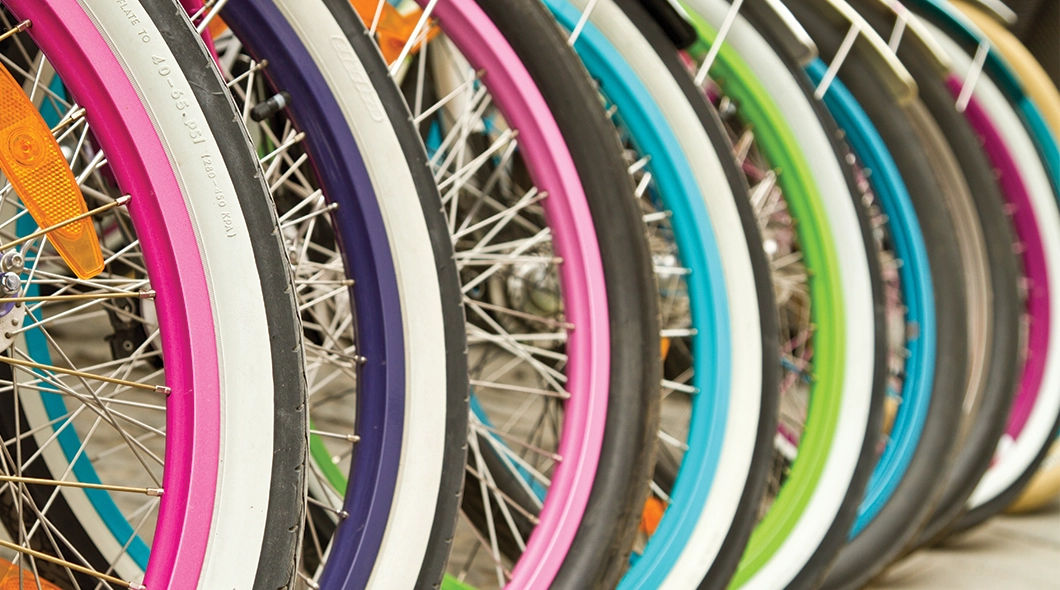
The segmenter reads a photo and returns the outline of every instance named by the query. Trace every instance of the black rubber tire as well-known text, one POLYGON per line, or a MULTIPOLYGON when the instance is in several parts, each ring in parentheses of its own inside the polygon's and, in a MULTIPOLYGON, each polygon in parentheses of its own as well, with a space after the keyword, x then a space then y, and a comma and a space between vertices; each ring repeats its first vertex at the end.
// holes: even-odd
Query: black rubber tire
MULTIPOLYGON (((924 521, 930 516, 934 501, 941 491, 942 476, 951 459, 960 425, 962 403, 968 380, 967 315, 961 259, 953 221, 940 195, 941 189, 927 152, 932 147, 922 143, 910 117, 871 69, 859 47, 855 46, 840 69, 838 76, 856 98, 872 120, 888 147, 906 184, 920 224, 928 255, 935 298, 934 306, 937 330, 937 352, 929 410, 914 455, 901 481, 875 519, 844 547, 824 582, 824 589, 860 588, 889 564, 918 532, 924 521)), ((831 27, 813 11, 801 5, 792 9, 814 39, 826 63, 830 62, 842 41, 844 33, 831 27)))
POLYGON ((589 503, 575 538, 552 588, 583 589, 613 587, 627 563, 648 489, 653 462, 659 416, 658 397, 662 372, 659 333, 658 293, 645 230, 624 161, 617 133, 607 118, 593 85, 552 17, 537 0, 477 0, 520 57, 548 103, 571 152, 587 196, 597 233, 605 273, 611 329, 610 393, 603 447, 589 503))
MULTIPOLYGON (((913 43, 902 43, 898 49, 898 56, 917 82, 921 99, 940 127, 957 159, 971 192, 972 202, 984 239, 992 289, 993 321, 989 329, 993 346, 985 373, 986 377, 978 410, 947 475, 945 488, 930 520, 906 551, 937 541, 964 511, 966 502, 988 467, 1004 430, 1021 371, 1020 319, 1024 311, 1024 305, 1018 290, 1021 269, 1014 247, 1016 241, 1001 193, 979 140, 961 114, 956 111, 953 97, 926 55, 913 43)), ((860 12, 877 31, 887 34, 891 27, 873 10, 866 9, 860 12)), ((853 0, 855 8, 869 0, 853 0)))
MULTIPOLYGON (((778 317, 769 265, 762 247, 762 237, 749 199, 737 199, 735 203, 741 218, 743 231, 747 241, 759 300, 763 366, 760 415, 750 471, 745 482, 726 482, 726 485, 743 485, 743 490, 735 518, 700 588, 723 588, 734 574, 756 523, 758 509, 764 492, 772 457, 779 402, 780 376, 778 317)), ((750 191, 745 176, 732 156, 733 149, 717 112, 707 101, 703 93, 694 83, 678 54, 678 49, 638 0, 614 0, 655 50, 681 88, 696 113, 724 167, 727 181, 736 195, 747 195, 750 191)), ((664 474, 671 482, 675 476, 664 474)))

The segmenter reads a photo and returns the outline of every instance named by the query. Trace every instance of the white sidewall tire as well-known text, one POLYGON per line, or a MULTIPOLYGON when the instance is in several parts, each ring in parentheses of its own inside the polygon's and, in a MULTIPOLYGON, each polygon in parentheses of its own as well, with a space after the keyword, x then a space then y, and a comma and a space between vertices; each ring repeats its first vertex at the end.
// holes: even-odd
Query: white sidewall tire
MULTIPOLYGON (((1044 447, 1048 446, 1055 435, 1053 428, 1060 410, 1060 302, 1060 212, 1048 174, 1032 141, 1021 120, 1000 90, 988 76, 978 78, 973 94, 989 114, 1018 167, 1029 196, 1044 250, 1049 287, 1050 324, 1045 366, 1040 388, 1031 413, 1020 435, 1014 441, 1006 434, 994 463, 984 475, 968 502, 968 509, 973 509, 988 502, 1008 489, 1024 474, 1044 447)), ((927 26, 952 60, 955 73, 963 79, 971 68, 971 58, 949 37, 925 21, 927 26)))
MULTIPOLYGON (((762 350, 759 299, 746 237, 734 199, 746 199, 747 195, 736 195, 725 180, 726 174, 700 119, 683 92, 653 48, 619 7, 609 0, 597 2, 589 20, 614 46, 647 89, 667 120, 689 162, 706 207, 721 256, 729 311, 732 369, 731 391, 723 393, 729 396, 729 407, 722 452, 709 495, 693 530, 663 587, 692 587, 703 579, 721 548, 736 513, 748 475, 756 442, 761 408, 762 374, 762 350)), ((572 0, 572 4, 583 10, 589 3, 585 0, 572 0)))
MULTIPOLYGON (((737 16, 726 40, 754 71, 788 123, 804 154, 825 156, 805 158, 819 189, 835 246, 841 277, 843 311, 846 323, 845 371, 843 379, 843 401, 827 464, 802 517, 771 559, 746 584, 744 588, 770 590, 787 585, 812 557, 831 526, 846 496, 859 461, 872 407, 875 348, 874 304, 865 245, 850 189, 837 159, 830 157, 834 150, 813 108, 784 64, 767 43, 744 18, 737 16)), ((719 27, 731 5, 723 0, 688 0, 688 4, 715 27, 719 27)))
POLYGON ((399 472, 387 527, 368 588, 410 588, 415 585, 428 545, 438 497, 446 439, 446 346, 442 304, 435 259, 417 190, 393 126, 382 111, 381 101, 341 27, 321 0, 274 0, 325 78, 350 127, 375 190, 389 242, 401 303, 404 330, 406 390, 403 440, 399 472))

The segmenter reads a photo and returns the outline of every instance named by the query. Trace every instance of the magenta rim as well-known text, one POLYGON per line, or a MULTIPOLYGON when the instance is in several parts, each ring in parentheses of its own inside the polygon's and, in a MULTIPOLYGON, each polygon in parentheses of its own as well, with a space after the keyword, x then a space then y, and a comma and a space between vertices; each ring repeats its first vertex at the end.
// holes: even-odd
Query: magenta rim
POLYGON ((195 235, 182 192, 154 126, 145 108, 131 108, 142 103, 122 66, 77 0, 4 0, 14 13, 33 22, 28 32, 46 55, 63 57, 51 62, 71 93, 86 110, 86 117, 100 146, 106 153, 123 155, 108 160, 122 190, 134 197, 128 206, 157 295, 156 301, 163 351, 167 360, 166 385, 173 389, 167 401, 164 488, 151 555, 144 583, 149 588, 195 588, 205 559, 215 499, 220 428, 219 377, 211 301, 195 235), (211 321, 191 322, 193 317, 211 317, 211 321))
POLYGON ((539 188, 550 195, 543 203, 552 233, 555 252, 561 257, 560 274, 566 316, 577 328, 567 334, 567 387, 571 397, 566 401, 563 427, 558 452, 563 458, 553 472, 552 484, 534 530, 521 557, 514 568, 508 588, 547 588, 551 584, 570 548, 588 502, 603 441, 610 371, 608 311, 603 269, 591 214, 576 168, 549 108, 514 50, 480 7, 471 0, 440 0, 433 11, 448 36, 475 68, 488 72, 482 79, 512 128, 519 129, 521 143, 530 148, 521 152, 539 188))
MULTIPOLYGON (((1030 319, 1028 327, 1026 358, 1020 382, 1009 415, 1006 434, 1014 439, 1021 433, 1035 405, 1044 375, 1050 323, 1049 288, 1044 251, 1038 226, 1026 187, 1017 165, 989 114, 973 96, 964 114, 982 141, 985 153, 994 167, 999 186, 1004 194, 1018 240, 1022 246, 1020 256, 1027 285, 1027 313, 1030 319)), ((956 75, 950 75, 946 82, 955 97, 959 96, 964 84, 956 75)))

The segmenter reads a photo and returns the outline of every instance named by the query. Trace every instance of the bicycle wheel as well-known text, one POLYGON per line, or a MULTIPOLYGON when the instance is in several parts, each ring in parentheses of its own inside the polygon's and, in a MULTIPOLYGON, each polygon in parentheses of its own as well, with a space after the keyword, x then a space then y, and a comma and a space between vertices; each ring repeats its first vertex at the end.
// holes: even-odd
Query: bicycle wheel
MULTIPOLYGON (((717 562, 717 576, 729 578, 749 533, 750 518, 757 506, 775 420, 776 380, 776 329, 766 261, 749 202, 742 196, 748 189, 733 159, 724 157, 729 148, 716 119, 704 102, 698 112, 666 65, 667 55, 654 50, 669 43, 635 4, 545 2, 565 29, 579 31, 574 47, 616 112, 614 117, 647 162, 659 200, 673 212, 672 230, 680 248, 682 263, 692 272, 686 277, 694 335, 691 365, 668 357, 668 370, 677 378, 691 376, 695 390, 688 408, 690 418, 673 425, 685 432, 660 432, 660 463, 675 472, 653 487, 654 501, 665 505, 665 511, 619 587, 656 587, 682 552, 692 555, 704 572, 717 562), (709 308, 696 298, 705 294, 722 304, 721 322, 711 319, 709 308), (762 391, 761 396, 733 394, 744 391, 762 391), (698 538, 692 545, 685 542, 690 533, 698 538)), ((688 80, 679 62, 676 73, 688 80)), ((669 58, 676 62, 676 54, 670 44, 669 58)), ((675 389, 669 399, 683 394, 675 389)))
MULTIPOLYGON (((472 399, 470 454, 461 520, 447 583, 547 588, 567 563, 588 563, 628 553, 646 491, 657 421, 660 364, 657 294, 644 228, 616 136, 586 75, 544 9, 535 3, 449 1, 430 2, 414 19, 413 34, 390 66, 419 124, 443 196, 469 316, 472 399), (577 529, 587 508, 604 527, 590 534, 577 529)), ((586 571, 571 584, 582 588, 591 584, 586 571)))
MULTIPOLYGON (((834 287, 842 296, 842 308, 823 295, 813 294, 819 317, 813 321, 818 331, 810 408, 798 426, 804 432, 797 457, 814 457, 801 463, 796 458, 769 512, 753 534, 733 585, 769 586, 810 584, 831 560, 843 540, 867 480, 880 416, 872 406, 881 407, 884 360, 882 301, 876 257, 864 211, 855 204, 856 185, 840 163, 841 156, 802 159, 802 153, 841 154, 836 134, 825 130, 830 118, 810 99, 804 82, 792 77, 786 65, 738 14, 712 67, 734 64, 716 77, 726 93, 737 98, 741 109, 758 110, 752 120, 766 156, 785 171, 778 179, 792 184, 783 191, 802 228, 814 221, 813 241, 834 240, 839 267, 834 269, 817 262, 810 288, 823 289, 827 282, 843 274, 842 284, 834 287), (830 344, 845 365, 829 370, 827 355, 817 360, 830 344), (836 345, 819 338, 825 328, 838 331, 836 345), (746 72, 734 50, 754 67, 756 76, 746 72), (822 187, 814 205, 815 186, 822 187), (814 215, 813 206, 824 209, 814 215), (740 91, 738 83, 750 86, 740 91), (849 419, 837 418, 842 411, 849 419)), ((702 38, 713 40, 713 30, 703 18, 716 25, 724 21, 730 6, 721 2, 693 2, 685 5, 702 38)), ((809 264, 820 245, 806 240, 800 231, 809 264)))
MULTIPOLYGON (((1038 147, 1023 125, 1017 112, 990 77, 981 77, 975 84, 975 94, 998 131, 998 159, 1007 151, 1012 164, 1009 168, 1021 180, 1029 200, 1027 213, 1041 243, 1041 261, 1036 269, 1025 257, 1025 268, 1032 281, 1028 304, 1031 320, 1029 328, 1029 350, 1020 391, 1017 395, 1006 431, 993 464, 983 477, 969 501, 969 511, 955 527, 962 530, 979 523, 1000 511, 1015 498, 1043 459, 1060 423, 1060 384, 1054 384, 1060 377, 1060 369, 1054 361, 1060 347, 1055 336, 1060 320, 1056 306, 1060 295, 1054 287, 1058 270, 1054 242, 1060 238, 1060 213, 1057 209, 1057 198, 1047 162, 1039 157, 1038 147), (1041 301, 1036 308, 1035 299, 1041 301)), ((957 72, 967 72, 972 63, 971 57, 952 40, 937 29, 931 30, 953 60, 957 72)))
MULTIPOLYGON (((64 122, 60 127, 86 194, 96 203, 117 203, 115 195, 132 194, 129 209, 112 208, 95 221, 106 256, 102 279, 74 279, 39 237, 23 245, 24 287, 41 293, 28 322, 15 331, 22 340, 5 360, 7 396, 15 411, 4 414, 5 439, 14 436, 16 457, 38 457, 28 469, 50 481, 57 472, 69 485, 19 482, 4 510, 5 520, 18 542, 41 552, 32 556, 33 571, 54 584, 70 585, 86 578, 94 585, 143 583, 166 588, 232 586, 272 588, 291 583, 303 515, 304 465, 306 450, 305 389, 290 275, 278 240, 275 214, 261 197, 264 188, 218 78, 204 67, 210 62, 185 24, 173 19, 169 2, 129 2, 123 9, 135 13, 138 27, 130 28, 126 12, 119 6, 86 7, 62 0, 54 2, 5 2, 7 25, 17 16, 33 23, 28 30, 5 41, 4 64, 25 81, 31 97, 38 91, 64 122), (122 543, 94 538, 69 514, 85 515, 90 495, 107 492, 84 487, 80 470, 87 465, 106 481, 165 489, 164 495, 139 502, 126 495, 118 507, 126 517, 122 543), (158 544, 145 574, 129 556, 132 536, 146 526, 158 544), (54 69, 76 102, 38 86, 45 68, 54 69), (70 404, 62 418, 32 431, 23 428, 54 404, 70 404), (100 305, 106 295, 135 286, 153 290, 142 298, 124 297, 121 305, 100 305), (61 447, 72 438, 84 449, 71 470, 61 447), (96 355, 84 353, 84 332, 118 345, 95 344, 96 355), (79 294, 87 303, 63 309, 63 293, 79 294), (27 367, 16 359, 37 363, 28 381, 16 377, 27 367), (130 333, 140 336, 138 347, 125 348, 130 333), (87 369, 75 379, 64 364, 87 369), (64 323, 84 330, 62 333, 64 323), (138 391, 158 392, 145 400, 138 391), (40 519, 26 528, 26 518, 40 519)), ((5 231, 33 235, 28 215, 5 231)), ((24 468, 17 460, 12 468, 20 478, 24 468)))
MULTIPOLYGON (((954 208, 964 206, 968 199, 966 192, 941 199, 944 178, 955 175, 956 164, 939 132, 915 97, 896 95, 881 78, 872 73, 872 57, 894 58, 857 44, 848 55, 836 56, 844 33, 830 27, 819 12, 799 7, 792 11, 804 23, 824 57, 843 60, 830 66, 839 74, 826 89, 825 100, 856 148, 866 147, 863 129, 859 129, 850 111, 864 108, 880 133, 877 140, 889 147, 895 159, 890 178, 909 188, 907 206, 915 208, 910 218, 897 215, 892 206, 889 226, 896 237, 909 232, 922 233, 922 260, 910 255, 904 262, 930 268, 926 288, 938 294, 920 304, 929 321, 920 324, 917 313, 909 316, 911 323, 929 353, 924 355, 918 345, 911 346, 905 381, 892 428, 885 435, 883 452, 848 543, 825 580, 825 587, 860 587, 892 561, 930 515, 934 499, 939 496, 941 477, 955 447, 968 378, 967 326, 962 261, 954 224, 945 200, 954 208), (922 361, 927 366, 924 375, 914 371, 922 361)), ((807 68, 818 89, 829 71, 820 60, 807 68)), ((888 179, 885 168, 872 168, 877 183, 888 179)), ((896 65, 891 77, 912 80, 908 73, 896 65)), ((909 87, 896 78, 892 87, 909 87)), ((911 311, 918 302, 910 296, 911 311)))
MULTIPOLYGON (((249 0, 225 7, 219 14, 234 35, 217 39, 218 62, 242 97, 244 120, 258 131, 259 145, 286 146, 282 157, 270 161, 266 171, 275 199, 289 210, 284 217, 332 228, 324 234, 337 234, 337 245, 319 239, 287 245, 296 254, 295 276, 307 286, 299 291, 310 346, 310 417, 316 426, 313 440, 311 530, 315 541, 305 543, 304 572, 311 582, 340 587, 436 585, 440 579, 455 525, 466 448, 467 410, 466 338, 459 285, 440 199, 419 135, 376 47, 348 2, 297 2, 249 0), (255 107, 283 90, 291 99, 284 111, 255 124, 250 119, 255 107), (334 291, 334 282, 348 277, 355 282, 349 303, 339 297, 339 310, 316 310, 334 291), (321 212, 335 207, 334 219, 316 218, 300 204, 318 195, 322 191, 321 212), (338 265, 337 276, 322 276, 321 258, 324 252, 329 263, 338 265), (353 372, 347 365, 352 352, 359 356, 353 372), (296 148, 288 144, 301 132, 305 137, 296 148), (323 294, 307 288, 322 284, 323 294)), ((304 230, 287 229, 288 234, 313 235, 313 225, 304 230)), ((276 151, 258 149, 268 159, 276 151)))
MULTIPOLYGON (((368 173, 354 155, 349 157, 356 181, 335 184, 335 170, 344 170, 341 161, 329 160, 326 168, 333 171, 326 195, 322 195, 315 178, 306 164, 308 152, 326 159, 336 152, 318 149, 322 140, 302 141, 305 135, 274 107, 271 117, 257 114, 277 92, 262 81, 265 62, 253 62, 229 36, 210 46, 222 52, 216 62, 224 68, 242 105, 243 118, 252 125, 253 137, 266 170, 264 175, 276 202, 284 208, 280 228, 293 264, 300 310, 306 322, 309 359, 310 390, 315 393, 310 405, 317 420, 311 443, 314 469, 310 471, 312 500, 308 522, 310 532, 301 564, 309 580, 321 577, 324 556, 334 556, 348 570, 368 561, 367 571, 371 573, 383 527, 372 522, 386 521, 390 500, 378 501, 375 496, 393 495, 393 482, 385 479, 399 470, 388 466, 372 471, 373 459, 379 464, 399 463, 399 453, 376 451, 379 439, 402 439, 399 427, 363 428, 368 436, 354 435, 352 392, 356 392, 356 371, 361 370, 361 382, 388 385, 399 393, 386 397, 386 387, 358 412, 362 422, 386 422, 385 415, 401 417, 405 383, 402 377, 404 362, 392 349, 406 353, 401 343, 401 309, 380 310, 379 299, 399 300, 391 294, 398 291, 382 270, 375 276, 367 269, 394 267, 388 258, 389 249, 381 232, 360 232, 382 241, 385 254, 372 257, 371 237, 363 244, 356 244, 361 258, 373 260, 378 266, 361 263, 359 308, 361 313, 390 320, 371 323, 360 339, 353 334, 349 300, 343 296, 347 289, 347 274, 341 247, 337 247, 328 213, 343 203, 327 198, 334 194, 348 196, 341 220, 346 226, 362 220, 363 210, 355 199, 351 204, 347 187, 357 185, 368 198, 374 199, 368 173), (357 480, 362 489, 375 490, 374 494, 359 494, 373 500, 374 513, 349 501, 345 512, 363 525, 356 530, 379 529, 377 537, 365 534, 371 550, 355 552, 360 561, 329 545, 343 511, 342 494, 346 489, 345 477, 332 461, 350 461, 350 442, 363 440, 360 453, 369 453, 356 464, 365 472, 357 480), (242 74, 233 78, 231 68, 240 68, 242 74), (387 362, 386 336, 390 341, 390 358, 387 362), (358 357, 357 352, 369 354, 372 358, 358 357), (323 439, 335 442, 330 450, 323 439), (372 288, 381 291, 374 299, 372 288)), ((422 166, 422 146, 419 146, 421 172, 419 180, 426 190, 408 190, 412 182, 409 171, 389 170, 385 177, 391 184, 380 189, 396 191, 403 196, 387 200, 396 203, 417 193, 424 199, 428 222, 435 226, 437 283, 432 289, 429 271, 419 273, 417 256, 403 267, 417 272, 415 293, 404 299, 422 297, 408 314, 417 325, 415 342, 407 352, 418 359, 413 366, 432 378, 448 374, 447 381, 456 381, 446 389, 456 405, 448 410, 450 424, 444 434, 452 440, 461 441, 467 426, 459 422, 466 417, 466 401, 462 407, 459 400, 466 396, 466 369, 463 362, 463 331, 455 273, 451 267, 446 230, 435 205, 430 206, 430 194, 438 201, 430 175, 422 166), (441 336, 440 304, 448 301, 453 312, 445 327, 449 344, 441 336), (446 300, 438 301, 439 287, 448 294, 446 300), (423 345, 437 343, 425 355, 423 345)), ((430 538, 437 548, 428 550, 436 562, 445 560, 460 483, 459 477, 449 476, 447 489, 437 491, 439 507, 449 515, 440 517, 442 531, 428 538, 432 505, 421 501, 419 511, 401 510, 404 516, 423 516, 427 525, 406 533, 409 543, 402 551, 404 558, 430 538)), ((401 460, 408 478, 415 474, 421 492, 439 480, 437 458, 421 451, 419 461, 401 460)), ((398 255, 422 252, 427 241, 426 231, 414 217, 390 231, 404 245, 398 255)), ((437 436, 440 440, 432 449, 447 449, 447 462, 463 463, 462 445, 442 445, 441 427, 447 421, 434 421, 436 428, 419 426, 418 435, 410 438, 411 446, 437 436)), ((439 396, 422 384, 426 376, 409 375, 409 396, 423 399, 417 407, 442 406, 434 415, 446 413, 445 390, 439 396)), ((111 498, 97 494, 92 501, 100 518, 112 531, 121 530, 121 515, 110 509, 111 498)), ((381 140, 370 156, 392 156, 384 163, 404 163, 407 159, 386 154, 395 142, 375 120, 370 122, 382 137, 392 139, 385 147, 381 140)), ((392 120, 400 121, 408 116, 382 67, 379 78, 399 108, 392 120)), ((324 118, 305 108, 307 100, 289 107, 311 121, 324 118)), ((149 555, 141 540, 135 539, 136 561, 142 569, 149 555)), ((346 122, 324 125, 324 129, 339 135, 346 122)), ((420 145, 410 125, 406 135, 408 146, 420 145)), ((407 586, 414 582, 417 571, 403 570, 399 575, 412 576, 407 586)), ((68 460, 72 460, 78 445, 67 445, 68 460)), ((378 215, 378 207, 369 202, 367 216, 378 215)), ((436 580, 442 575, 437 565, 428 576, 436 580)), ((378 60, 375 48, 365 41, 373 59, 378 60)), ((415 163, 416 150, 407 161, 415 163)), ((429 252, 418 260, 431 260, 429 252)), ((196 23, 203 29, 208 23, 204 21, 196 23)), ((384 226, 382 220, 371 227, 384 226)), ((385 449, 397 449, 393 443, 385 449)))
MULTIPOLYGON (((932 517, 915 544, 931 538, 963 511, 962 507, 985 470, 1001 435, 1022 366, 1021 317, 1026 307, 1019 289, 1021 268, 1016 252, 1024 249, 1016 245, 1011 221, 992 169, 971 126, 953 106, 953 96, 944 81, 948 69, 943 67, 929 36, 925 35, 914 16, 897 45, 898 57, 917 82, 920 98, 938 124, 955 156, 971 197, 971 203, 954 211, 964 210, 973 219, 958 222, 958 229, 982 235, 963 239, 962 243, 980 243, 979 248, 969 249, 964 257, 966 271, 975 272, 980 278, 969 275, 965 280, 976 287, 969 288, 969 294, 981 293, 979 300, 969 297, 970 308, 983 307, 970 322, 970 331, 985 328, 985 332, 970 336, 969 342, 976 350, 972 366, 979 366, 978 379, 974 370, 969 385, 970 402, 966 397, 964 412, 966 416, 959 443, 959 453, 946 476, 946 487, 932 517), (980 382, 979 391, 973 391, 977 378, 980 382)), ((891 35, 900 21, 899 15, 867 2, 855 2, 855 6, 880 35, 891 35)))

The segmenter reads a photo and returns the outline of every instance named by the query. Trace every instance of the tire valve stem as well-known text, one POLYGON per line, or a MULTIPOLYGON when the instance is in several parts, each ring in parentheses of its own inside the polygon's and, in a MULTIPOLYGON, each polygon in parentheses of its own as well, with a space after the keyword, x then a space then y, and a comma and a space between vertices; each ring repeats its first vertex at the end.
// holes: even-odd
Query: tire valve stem
POLYGON ((271 117, 288 106, 292 100, 291 95, 285 91, 281 91, 268 99, 254 106, 250 114, 252 121, 259 122, 271 117))

